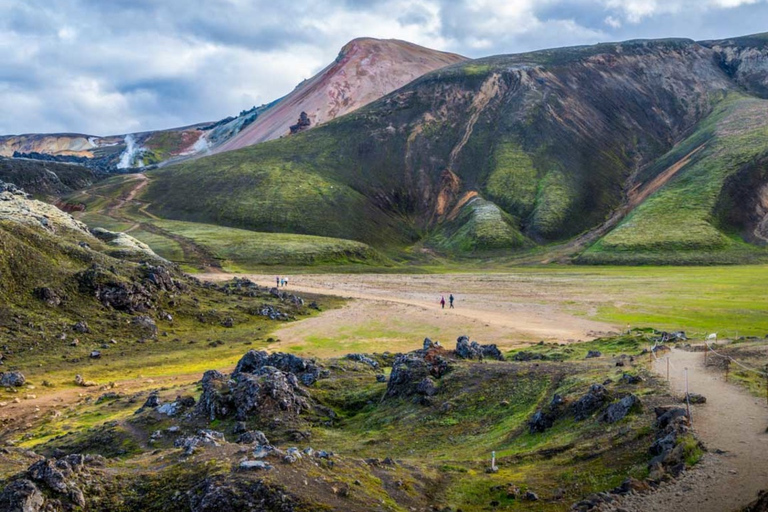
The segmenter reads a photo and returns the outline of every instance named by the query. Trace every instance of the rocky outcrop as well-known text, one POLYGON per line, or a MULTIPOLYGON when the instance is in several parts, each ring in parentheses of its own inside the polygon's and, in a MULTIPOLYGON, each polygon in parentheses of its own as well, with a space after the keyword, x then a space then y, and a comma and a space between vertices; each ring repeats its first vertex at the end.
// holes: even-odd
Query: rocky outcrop
POLYGON ((265 352, 251 350, 241 359, 230 377, 214 370, 206 371, 201 382, 203 391, 195 409, 195 413, 211 420, 233 417, 240 421, 254 419, 262 423, 278 417, 282 422, 294 419, 311 408, 310 396, 301 384, 310 385, 319 377, 326 375, 326 371, 318 367, 313 361, 300 358, 289 354, 277 353, 269 355, 265 352))
POLYGON ((480 360, 484 359, 505 360, 502 354, 495 344, 481 345, 474 341, 470 342, 468 336, 462 336, 457 339, 456 351, 455 351, 457 356, 463 359, 475 359, 480 360))
POLYGON ((209 370, 204 373, 201 381, 202 393, 196 407, 196 412, 212 421, 218 418, 225 418, 230 415, 233 409, 229 395, 230 389, 230 381, 225 375, 215 370, 209 370))
POLYGON ((634 409, 639 408, 640 404, 639 398, 632 394, 626 396, 615 402, 610 404, 600 416, 600 421, 607 423, 614 423, 620 421, 630 413, 634 409))
POLYGON ((544 432, 553 426, 555 421, 565 413, 566 402, 559 394, 555 394, 549 404, 543 409, 538 410, 531 418, 528 423, 530 434, 539 433, 544 432))
POLYGON ((604 386, 599 384, 593 384, 587 393, 580 398, 571 405, 570 410, 577 421, 587 419, 609 402, 611 398, 608 392, 604 386))
POLYGON ((360 362, 369 366, 374 369, 379 369, 379 363, 371 358, 363 354, 352 353, 345 356, 346 359, 360 362))
POLYGON ((0 495, 0 510, 18 512, 37 512, 41 511, 52 512, 86 508, 86 493, 93 480, 93 476, 105 466, 105 460, 99 456, 73 454, 59 459, 43 459, 31 465, 24 474, 10 482, 0 495))
POLYGON ((208 477, 198 485, 187 492, 190 512, 212 512, 250 510, 268 512, 293 512, 299 510, 310 510, 307 506, 291 495, 276 487, 272 487, 260 480, 253 481, 228 478, 222 475, 208 477))
POLYGON ((232 375, 235 377, 242 373, 252 373, 266 366, 274 367, 284 372, 295 374, 304 385, 309 386, 313 384, 318 379, 327 376, 328 372, 317 365, 314 360, 306 359, 290 354, 278 352, 269 354, 265 351, 259 351, 251 350, 244 355, 238 363, 232 375))
POLYGON ((292 373, 287 373, 270 366, 266 366, 256 370, 252 373, 242 373, 238 375, 236 384, 230 388, 232 401, 237 419, 241 421, 257 415, 261 419, 268 417, 285 419, 298 416, 301 412, 309 409, 308 395, 300 386, 296 376, 292 373))
POLYGON ((140 284, 127 282, 110 269, 94 264, 89 268, 76 274, 76 278, 81 291, 93 296, 105 306, 121 311, 130 312, 145 312, 153 308, 153 297, 147 288, 140 284))
POLYGON ((302 111, 296 124, 290 126, 289 128, 290 134, 295 134, 305 130, 309 128, 311 124, 311 122, 306 112, 302 111))
POLYGON ((20 387, 24 385, 26 381, 25 376, 21 372, 17 371, 11 371, 9 372, 0 373, 0 387, 20 387))
POLYGON ((439 346, 425 341, 425 346, 429 346, 430 348, 399 355, 395 358, 384 398, 393 398, 398 397, 403 398, 412 397, 424 404, 430 403, 429 397, 434 396, 438 391, 437 381, 451 370, 451 364, 447 358, 447 352, 439 346))
MULTIPOLYGON (((654 456, 649 465, 649 480, 661 480, 668 474, 676 478, 686 468, 686 445, 683 441, 684 436, 693 435, 689 432, 690 422, 685 409, 673 406, 667 407, 656 407, 655 412, 657 418, 655 422, 656 432, 655 440, 648 451, 654 456)), ((697 445, 702 451, 704 447, 696 440, 697 445)))

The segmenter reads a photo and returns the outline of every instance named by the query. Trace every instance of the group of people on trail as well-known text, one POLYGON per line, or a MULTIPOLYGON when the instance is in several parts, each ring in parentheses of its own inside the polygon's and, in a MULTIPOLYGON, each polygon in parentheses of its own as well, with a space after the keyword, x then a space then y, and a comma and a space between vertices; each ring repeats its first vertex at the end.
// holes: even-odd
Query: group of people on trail
POLYGON ((279 289, 280 286, 284 287, 288 285, 288 279, 285 277, 276 276, 276 285, 279 289))
MULTIPOLYGON (((448 300, 449 302, 449 307, 450 309, 454 309, 454 297, 451 293, 448 300)), ((445 308, 446 300, 444 296, 441 296, 440 301, 441 308, 443 309, 445 308)))

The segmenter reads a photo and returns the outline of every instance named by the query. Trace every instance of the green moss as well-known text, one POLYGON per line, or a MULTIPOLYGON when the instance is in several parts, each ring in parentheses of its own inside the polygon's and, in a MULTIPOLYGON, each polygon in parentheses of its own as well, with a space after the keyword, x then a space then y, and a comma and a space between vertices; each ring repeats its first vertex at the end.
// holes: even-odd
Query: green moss
POLYGON ((574 196, 569 182, 564 174, 556 169, 547 172, 539 185, 536 199, 535 208, 531 223, 532 229, 545 236, 553 236, 566 221, 573 204, 574 196))
POLYGON ((509 142, 500 144, 494 152, 493 163, 493 169, 486 184, 486 189, 489 198, 498 204, 508 212, 520 218, 526 218, 533 209, 536 201, 537 191, 537 172, 534 168, 531 158, 514 143, 509 142))

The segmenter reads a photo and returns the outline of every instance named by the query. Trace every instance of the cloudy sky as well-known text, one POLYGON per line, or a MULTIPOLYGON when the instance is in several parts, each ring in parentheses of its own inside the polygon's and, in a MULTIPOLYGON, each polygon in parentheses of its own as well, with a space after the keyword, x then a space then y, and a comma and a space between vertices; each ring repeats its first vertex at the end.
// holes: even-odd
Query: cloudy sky
POLYGON ((346 41, 361 36, 404 39, 433 48, 455 52, 471 57, 526 51, 541 48, 631 39, 675 36, 703 40, 768 31, 768 0, 259 0, 1 0, 0 11, 0 134, 39 132, 77 132, 102 135, 166 128, 221 118, 280 97, 333 60, 346 41))

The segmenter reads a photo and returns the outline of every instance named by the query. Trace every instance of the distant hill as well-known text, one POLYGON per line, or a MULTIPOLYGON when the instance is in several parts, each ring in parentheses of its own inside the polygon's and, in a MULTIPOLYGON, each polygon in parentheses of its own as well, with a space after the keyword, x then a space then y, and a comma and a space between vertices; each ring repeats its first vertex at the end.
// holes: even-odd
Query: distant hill
POLYGON ((83 134, 33 134, 0 136, 0 156, 37 158, 49 156, 59 160, 78 163, 105 170, 139 168, 242 147, 290 134, 290 125, 297 124, 302 112, 306 112, 309 124, 303 128, 312 128, 368 104, 428 72, 466 59, 458 55, 436 51, 403 41, 365 38, 353 40, 343 47, 336 60, 316 75, 300 84, 288 95, 271 103, 242 111, 239 115, 214 122, 207 122, 181 128, 103 137, 83 134))
POLYGON ((768 149, 766 103, 768 60, 764 34, 749 37, 699 43, 682 39, 632 41, 493 57, 460 62, 425 75, 368 106, 311 131, 283 139, 158 170, 145 197, 154 213, 171 218, 202 221, 257 230, 323 235, 362 241, 378 247, 404 248, 415 244, 454 254, 489 252, 502 255, 537 245, 566 241, 595 230, 599 235, 573 247, 582 262, 730 262, 763 257, 765 253, 755 248, 768 236, 763 164, 768 149))

